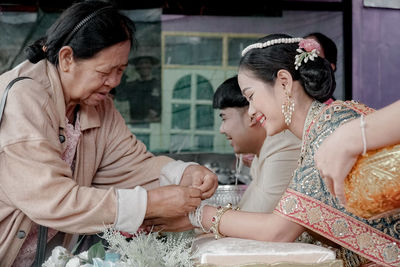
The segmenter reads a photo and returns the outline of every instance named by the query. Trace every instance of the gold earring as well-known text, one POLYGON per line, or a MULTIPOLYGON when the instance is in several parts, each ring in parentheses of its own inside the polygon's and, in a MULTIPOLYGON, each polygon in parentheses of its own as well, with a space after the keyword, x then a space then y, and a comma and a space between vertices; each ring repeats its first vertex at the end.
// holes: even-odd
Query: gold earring
POLYGON ((282 114, 283 114, 285 119, 285 123, 289 126, 291 122, 291 118, 294 111, 294 101, 288 93, 284 85, 284 89, 286 96, 286 100, 282 105, 282 114))

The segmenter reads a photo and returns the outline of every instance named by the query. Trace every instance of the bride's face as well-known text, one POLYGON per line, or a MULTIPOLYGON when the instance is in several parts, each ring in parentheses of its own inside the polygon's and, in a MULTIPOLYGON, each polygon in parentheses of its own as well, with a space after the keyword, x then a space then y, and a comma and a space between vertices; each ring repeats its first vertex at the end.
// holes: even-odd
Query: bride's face
POLYGON ((244 69, 240 69, 238 75, 238 82, 243 94, 249 102, 249 116, 255 116, 257 119, 266 130, 268 135, 274 135, 286 129, 287 127, 284 121, 284 117, 281 111, 281 107, 283 102, 284 92, 281 87, 275 85, 273 86, 257 78, 248 70, 244 69))

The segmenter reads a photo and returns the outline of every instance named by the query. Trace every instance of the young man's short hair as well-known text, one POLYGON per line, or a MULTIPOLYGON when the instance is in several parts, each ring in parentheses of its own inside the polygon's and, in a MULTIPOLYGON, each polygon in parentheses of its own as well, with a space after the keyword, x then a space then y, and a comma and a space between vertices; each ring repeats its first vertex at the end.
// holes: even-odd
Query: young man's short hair
POLYGON ((237 76, 235 76, 226 80, 219 86, 214 94, 213 101, 213 109, 220 109, 236 107, 245 107, 249 105, 249 103, 246 98, 242 95, 241 90, 239 86, 237 76))

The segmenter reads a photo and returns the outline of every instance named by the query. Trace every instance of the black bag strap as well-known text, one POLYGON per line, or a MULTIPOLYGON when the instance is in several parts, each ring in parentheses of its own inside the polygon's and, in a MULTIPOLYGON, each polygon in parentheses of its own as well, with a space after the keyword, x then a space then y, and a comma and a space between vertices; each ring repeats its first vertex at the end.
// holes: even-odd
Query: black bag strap
POLYGON ((0 126, 1 124, 2 118, 5 107, 6 102, 8 94, 9 91, 14 84, 19 81, 25 79, 32 79, 29 77, 22 76, 24 77, 18 77, 12 80, 7 86, 3 94, 0 104, 0 126))
POLYGON ((44 263, 46 259, 45 258, 46 251, 47 239, 48 228, 44 226, 40 225, 39 228, 38 239, 36 252, 35 261, 33 265, 34 266, 41 267, 43 263, 44 263))

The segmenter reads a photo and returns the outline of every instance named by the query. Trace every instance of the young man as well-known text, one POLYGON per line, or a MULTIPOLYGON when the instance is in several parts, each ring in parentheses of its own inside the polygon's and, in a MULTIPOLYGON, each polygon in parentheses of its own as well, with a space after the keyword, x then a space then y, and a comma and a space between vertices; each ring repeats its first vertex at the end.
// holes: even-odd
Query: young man
POLYGON ((213 103, 213 107, 220 110, 220 117, 223 119, 220 127, 220 133, 225 134, 236 154, 253 154, 255 155, 251 165, 250 173, 253 180, 244 194, 238 206, 243 210, 255 212, 272 212, 288 185, 292 177, 293 172, 297 166, 297 162, 300 152, 300 140, 288 131, 272 136, 268 136, 264 129, 256 120, 248 115, 248 109, 249 103, 242 94, 237 79, 237 75, 222 83, 217 89, 214 95, 213 103))

